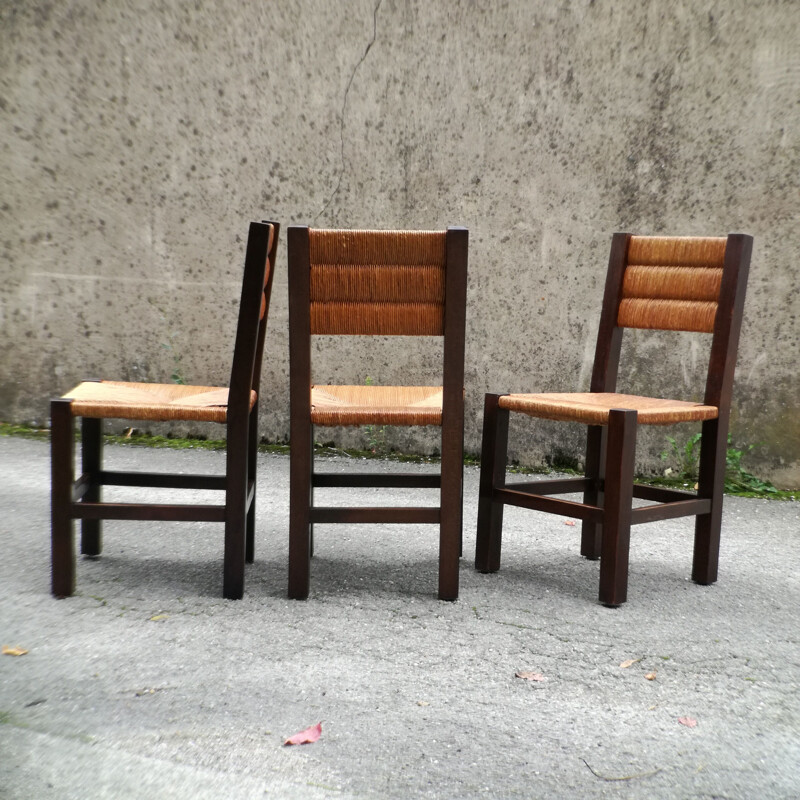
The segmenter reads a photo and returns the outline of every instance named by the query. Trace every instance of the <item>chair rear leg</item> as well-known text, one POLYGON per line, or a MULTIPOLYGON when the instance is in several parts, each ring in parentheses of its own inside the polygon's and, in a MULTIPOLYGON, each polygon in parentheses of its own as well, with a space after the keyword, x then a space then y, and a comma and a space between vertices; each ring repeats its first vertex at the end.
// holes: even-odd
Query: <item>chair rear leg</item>
POLYGON ((72 596, 75 588, 75 551, 71 508, 74 479, 74 420, 71 413, 69 400, 58 399, 51 401, 51 593, 58 598, 72 596))
POLYGON ((637 432, 637 412, 633 410, 617 410, 611 410, 609 417, 607 452, 605 475, 604 509, 599 596, 600 603, 610 606, 616 606, 625 602, 627 598, 628 568, 636 436, 637 432))
MULTIPOLYGON (((90 478, 90 487, 85 493, 82 499, 88 502, 101 502, 102 487, 98 482, 98 474, 102 468, 102 419, 83 417, 81 423, 81 453, 82 473, 90 478)), ((101 520, 93 520, 83 519, 81 523, 81 542, 80 551, 83 556, 99 556, 102 551, 102 533, 101 520)))
POLYGON ((505 486, 509 416, 509 412, 498 407, 498 400, 501 395, 485 394, 485 400, 482 443, 475 568, 482 572, 494 572, 499 569, 501 552, 503 515, 504 505, 493 500, 494 489, 505 486))
POLYGON ((710 498, 711 506, 710 512, 696 517, 692 576, 693 581, 706 585, 717 581, 724 487, 724 479, 727 443, 727 420, 712 419, 704 422, 702 426, 701 448, 697 497, 710 498))
POLYGON ((226 471, 227 475, 224 553, 223 596, 227 599, 241 599, 244 591, 244 581, 246 541, 247 511, 246 505, 248 468, 247 464, 248 440, 247 426, 245 421, 235 422, 229 420, 227 434, 226 471))
POLYGON ((292 426, 290 460, 290 516, 288 596, 293 599, 307 599, 309 592, 310 584, 311 531, 310 518, 311 496, 312 489, 311 480, 313 468, 313 439, 311 424, 307 421, 303 424, 296 423, 292 426))
POLYGON ((248 454, 247 463, 248 485, 253 485, 253 493, 251 502, 247 510, 246 526, 245 563, 254 563, 255 519, 257 483, 258 431, 257 427, 258 415, 258 405, 257 401, 250 413, 248 424, 248 454))
MULTIPOLYGON (((593 426, 588 427, 585 466, 585 477, 595 482, 594 486, 584 492, 583 501, 585 505, 603 506, 603 492, 597 487, 604 478, 605 461, 607 441, 607 430, 605 426, 593 426)), ((597 560, 601 554, 603 525, 598 523, 583 521, 581 532, 581 555, 590 560, 597 560)))
POLYGON ((440 506, 439 575, 438 586, 438 597, 442 600, 457 600, 459 591, 459 562, 461 554, 463 519, 463 419, 460 414, 456 415, 445 409, 442 424, 442 444, 440 506))

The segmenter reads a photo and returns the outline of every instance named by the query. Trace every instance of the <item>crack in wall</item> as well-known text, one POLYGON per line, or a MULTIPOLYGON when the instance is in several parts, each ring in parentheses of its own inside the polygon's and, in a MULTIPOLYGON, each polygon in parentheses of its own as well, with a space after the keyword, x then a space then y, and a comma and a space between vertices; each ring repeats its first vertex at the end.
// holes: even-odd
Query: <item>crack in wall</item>
POLYGON ((340 156, 341 164, 335 188, 321 210, 314 218, 314 224, 330 206, 339 192, 346 167, 345 154, 345 119, 347 103, 350 89, 358 70, 365 60, 377 37, 377 15, 383 0, 377 0, 373 13, 373 34, 361 57, 354 67, 346 86, 344 94, 341 113, 340 134, 340 156))

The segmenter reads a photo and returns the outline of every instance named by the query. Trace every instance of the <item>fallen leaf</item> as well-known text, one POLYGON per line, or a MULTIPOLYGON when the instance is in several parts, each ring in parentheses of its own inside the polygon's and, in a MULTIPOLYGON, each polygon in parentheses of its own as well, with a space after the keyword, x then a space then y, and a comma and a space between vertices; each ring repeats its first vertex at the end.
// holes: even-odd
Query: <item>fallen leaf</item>
POLYGON ((520 678, 526 680, 537 682, 541 682, 545 680, 545 676, 540 673, 529 671, 521 671, 515 673, 515 677, 520 678))
POLYGON ((576 526, 576 522, 573 520, 566 520, 565 522, 564 520, 564 525, 571 526, 576 526))
POLYGON ((158 614, 149 618, 150 621, 161 621, 168 618, 169 615, 165 614, 158 614))
POLYGON ((27 654, 29 650, 16 646, 5 646, 5 644, 2 648, 2 654, 6 655, 15 656, 21 656, 27 654))
POLYGON ((629 659, 620 663, 619 667, 624 669, 628 668, 634 664, 639 662, 643 659, 641 657, 636 659, 629 659))
POLYGON ((322 731, 321 722, 316 725, 310 727, 290 737, 284 742, 284 746, 312 743, 316 742, 321 736, 322 731))
POLYGON ((648 681, 652 681, 656 680, 657 674, 657 673, 654 669, 654 671, 648 673, 644 676, 648 681))
POLYGON ((681 724, 687 727, 692 728, 696 727, 698 723, 696 719, 686 716, 682 717, 679 717, 677 721, 681 724))
POLYGON ((429 701, 419 700, 421 701, 417 701, 417 705, 422 707, 426 707, 430 705, 429 701))

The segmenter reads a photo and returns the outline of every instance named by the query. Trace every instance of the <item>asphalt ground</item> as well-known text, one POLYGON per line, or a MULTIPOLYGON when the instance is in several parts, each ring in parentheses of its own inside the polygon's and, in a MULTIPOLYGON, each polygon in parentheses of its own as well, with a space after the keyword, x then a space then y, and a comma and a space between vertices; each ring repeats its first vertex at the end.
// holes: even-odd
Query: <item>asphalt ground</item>
MULTIPOLYGON (((222 600, 222 526, 214 523, 106 523, 102 557, 78 561, 77 595, 59 602, 49 595, 49 450, 48 443, 0 436, 0 645, 26 649, 25 656, 0 655, 0 798, 561 798, 794 798, 800 796, 800 551, 800 507, 797 503, 726 497, 719 583, 705 588, 690 582, 692 519, 665 521, 633 528, 628 603, 615 610, 597 604, 598 564, 579 557, 579 531, 559 517, 507 508, 502 569, 494 576, 473 570, 478 471, 465 469, 465 526, 460 599, 452 604, 436 600, 437 530, 434 526, 316 526, 311 598, 303 602, 287 600, 288 457, 259 456, 256 562, 248 567, 243 601, 222 600), (284 748, 285 738, 321 721, 322 737, 312 744, 284 748), (539 680, 515 678, 516 672, 533 672, 539 680)), ((224 453, 111 446, 105 451, 108 467, 220 472, 224 453)), ((329 469, 429 470, 429 466, 330 458, 329 469)), ((401 504, 407 496, 393 492, 380 502, 401 504)))

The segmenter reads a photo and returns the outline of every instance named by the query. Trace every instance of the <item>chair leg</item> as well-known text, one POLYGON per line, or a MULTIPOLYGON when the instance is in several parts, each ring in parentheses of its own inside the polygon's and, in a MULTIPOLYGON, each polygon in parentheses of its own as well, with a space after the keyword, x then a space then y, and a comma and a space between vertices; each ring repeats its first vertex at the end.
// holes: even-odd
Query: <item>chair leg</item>
POLYGON ((485 394, 485 402, 482 441, 481 464, 475 566, 481 573, 494 572, 499 569, 502 543, 503 504, 493 501, 494 488, 503 488, 505 484, 509 419, 509 412, 498 407, 499 394, 485 394))
POLYGON ((247 425, 244 420, 238 422, 229 420, 227 431, 227 440, 226 471, 227 477, 225 523, 223 595, 226 599, 241 599, 244 591, 244 584, 247 514, 246 504, 248 467, 247 463, 248 443, 247 425))
POLYGON ((600 602, 611 607, 625 603, 627 596, 628 568, 636 436, 637 432, 637 411, 614 409, 609 416, 607 453, 605 475, 604 510, 599 596, 600 602))
POLYGON ((255 520, 257 480, 258 431, 257 427, 258 415, 258 404, 256 403, 250 413, 248 423, 248 447, 247 470, 248 486, 253 485, 253 494, 251 502, 247 510, 246 523, 245 561, 249 564, 254 562, 255 520))
MULTIPOLYGON (((583 501, 585 505, 603 506, 603 493, 598 487, 604 478, 605 461, 607 442, 607 430, 605 426, 589 426, 587 436, 587 442, 585 464, 585 477, 594 481, 595 485, 584 492, 583 501)), ((601 556, 602 524, 586 521, 582 524, 581 549, 581 555, 590 560, 596 560, 601 556)))
POLYGON ((70 401, 58 399, 51 401, 51 593, 58 598, 72 596, 75 588, 75 551, 71 508, 74 479, 74 420, 71 413, 70 401))
MULTIPOLYGON (((85 492, 83 499, 88 502, 100 502, 102 486, 97 482, 97 474, 102 468, 102 419, 83 417, 81 423, 81 458, 83 475, 90 476, 91 487, 85 492)), ((86 519, 81 521, 81 542, 80 551, 83 556, 99 556, 102 551, 102 533, 101 520, 90 520, 86 519)))
MULTIPOLYGON (((311 458, 310 465, 311 463, 310 471, 311 473, 309 487, 309 507, 311 510, 314 506, 314 482, 313 478, 314 470, 313 441, 313 436, 312 434, 311 458)), ((309 558, 314 558, 314 524, 310 522, 308 527, 309 529, 309 558)))
POLYGON ((727 439, 727 420, 723 424, 717 419, 705 421, 702 426, 701 451, 699 464, 698 497, 711 499, 711 507, 710 512, 696 517, 692 578, 697 583, 706 585, 713 583, 717 580, 724 486, 724 480, 727 439))
POLYGON ((288 596, 293 599, 307 599, 310 587, 310 529, 311 478, 313 469, 313 440, 311 424, 307 421, 303 424, 296 424, 292 426, 290 460, 290 520, 288 596))
POLYGON ((463 421, 460 415, 454 416, 445 409, 442 424, 442 441, 440 507, 439 575, 438 584, 438 597, 442 600, 457 600, 459 591, 459 562, 461 551, 463 520, 463 421))

